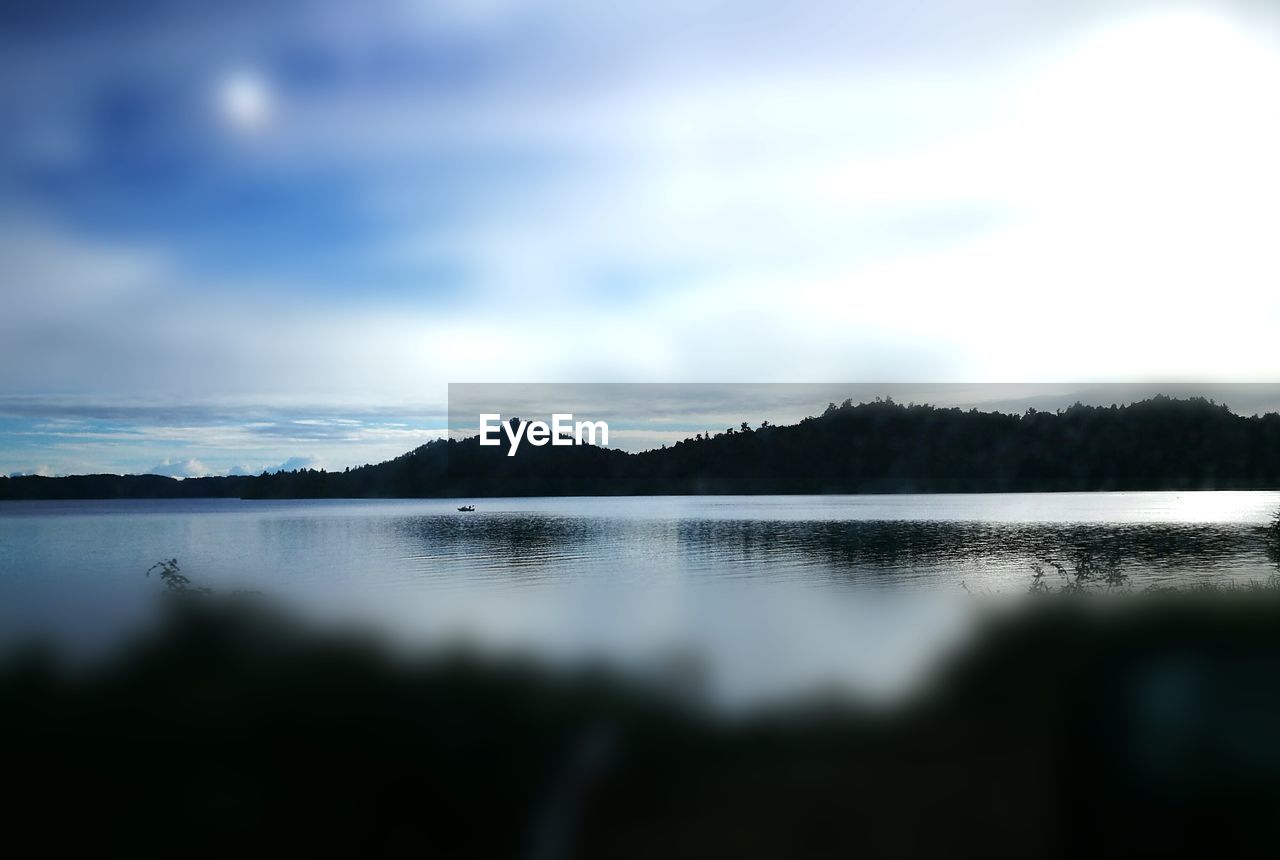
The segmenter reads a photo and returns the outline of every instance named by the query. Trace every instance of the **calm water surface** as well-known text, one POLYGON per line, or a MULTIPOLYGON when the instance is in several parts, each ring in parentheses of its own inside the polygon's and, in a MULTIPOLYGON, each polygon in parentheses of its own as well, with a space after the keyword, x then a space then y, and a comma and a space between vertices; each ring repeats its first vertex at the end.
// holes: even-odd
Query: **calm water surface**
POLYGON ((699 667, 712 694, 725 699, 770 698, 832 684, 872 691, 893 688, 967 628, 962 584, 1012 595, 1025 589, 1031 562, 1084 549, 1118 555, 1136 583, 1263 579, 1275 571, 1260 529, 1280 506, 1280 492, 1205 492, 978 495, 481 499, 474 514, 455 511, 464 500, 346 501, 137 500, 61 502, 0 502, 0 629, 7 636, 40 632, 73 643, 101 642, 147 613, 158 585, 141 574, 156 559, 176 557, 187 574, 202 584, 256 588, 317 612, 369 621, 398 634, 428 641, 463 638, 481 646, 532 651, 552 657, 607 659, 647 672, 663 666, 699 667))

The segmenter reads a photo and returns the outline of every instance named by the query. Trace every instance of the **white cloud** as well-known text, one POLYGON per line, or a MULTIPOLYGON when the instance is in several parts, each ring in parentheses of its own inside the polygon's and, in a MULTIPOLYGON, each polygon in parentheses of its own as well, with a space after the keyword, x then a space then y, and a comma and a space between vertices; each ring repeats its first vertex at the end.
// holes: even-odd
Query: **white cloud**
POLYGON ((56 476, 54 471, 48 464, 43 464, 29 470, 22 470, 11 472, 7 476, 11 478, 32 476, 49 477, 56 476))
POLYGON ((203 477, 211 474, 211 470, 198 460, 193 458, 182 460, 174 460, 166 459, 149 470, 149 474, 161 475, 178 478, 188 478, 203 477))

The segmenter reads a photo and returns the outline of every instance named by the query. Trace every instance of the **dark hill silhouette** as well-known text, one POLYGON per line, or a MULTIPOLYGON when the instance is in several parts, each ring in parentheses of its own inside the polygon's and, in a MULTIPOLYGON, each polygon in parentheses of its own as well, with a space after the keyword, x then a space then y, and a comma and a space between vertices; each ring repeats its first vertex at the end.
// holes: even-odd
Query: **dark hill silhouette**
POLYGON ((159 498, 213 498, 241 496, 249 479, 242 477, 215 477, 180 480, 165 476, 149 474, 136 475, 93 474, 61 477, 29 476, 13 477, 0 477, 0 499, 53 500, 80 499, 159 498))
POLYGON ((821 415, 787 426, 740 427, 696 436, 671 446, 635 454, 591 446, 522 446, 515 457, 506 457, 507 446, 481 447, 478 438, 433 441, 392 460, 338 472, 303 470, 258 476, 177 480, 150 475, 132 476, 21 477, 0 480, 0 499, 224 497, 268 498, 377 497, 458 497, 564 495, 972 492, 1235 489, 1280 489, 1280 415, 1240 416, 1212 400, 1158 397, 1123 406, 1074 406, 1054 413, 1029 410, 1021 415, 880 401, 829 406, 821 415))

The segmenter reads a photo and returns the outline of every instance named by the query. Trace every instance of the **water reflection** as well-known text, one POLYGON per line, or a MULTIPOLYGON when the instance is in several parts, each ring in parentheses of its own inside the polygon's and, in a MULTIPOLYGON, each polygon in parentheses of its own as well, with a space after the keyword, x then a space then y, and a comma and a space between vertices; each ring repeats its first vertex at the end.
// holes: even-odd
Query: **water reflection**
POLYGON ((248 587, 281 597, 294 606, 368 620, 380 630, 415 639, 458 638, 496 648, 646 667, 697 657, 712 695, 728 700, 773 696, 829 684, 887 691, 900 687, 965 630, 973 606, 959 586, 1014 595, 1028 589, 1031 563, 1044 558, 1067 561, 1080 552, 1118 560, 1135 586, 1206 579, 1261 580, 1276 570, 1264 531, 1280 501, 1277 493, 1152 494, 992 496, 585 499, 488 499, 473 513, 459 514, 456 501, 243 503, 233 500, 167 502, 19 503, 0 505, 0 641, 14 633, 36 632, 94 644, 128 628, 155 600, 155 583, 140 575, 156 559, 177 557, 194 580, 220 589, 248 587))
POLYGON ((955 586, 955 576, 985 576, 1002 583, 1027 572, 1031 563, 1043 559, 1066 559, 1082 553, 1116 559, 1139 584, 1212 576, 1244 578, 1265 576, 1271 563, 1265 531, 1252 525, 1162 523, 1146 524, 1028 524, 928 521, 830 521, 695 519, 668 520, 603 517, 567 517, 532 514, 500 514, 469 518, 434 516, 399 518, 390 523, 395 544, 421 571, 462 566, 476 574, 501 576, 513 581, 538 581, 550 575, 611 570, 622 575, 644 568, 676 567, 686 572, 722 576, 815 576, 822 580, 885 585, 930 583, 955 586))

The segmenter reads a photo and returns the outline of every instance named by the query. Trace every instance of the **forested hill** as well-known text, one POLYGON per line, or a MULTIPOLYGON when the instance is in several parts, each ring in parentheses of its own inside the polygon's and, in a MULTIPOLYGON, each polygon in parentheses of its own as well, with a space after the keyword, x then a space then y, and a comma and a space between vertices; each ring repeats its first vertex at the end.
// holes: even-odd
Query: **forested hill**
POLYGON ((829 406, 823 414, 788 426, 743 426, 696 436, 672 446, 636 454, 595 447, 522 446, 515 457, 506 457, 506 446, 480 447, 477 439, 432 442, 388 462, 337 472, 306 470, 258 476, 175 480, 152 475, 0 478, 0 499, 217 497, 274 498, 364 497, 447 497, 723 493, 966 492, 1280 488, 1280 414, 1244 418, 1209 400, 1158 397, 1122 407, 1075 406, 1059 412, 1028 411, 1021 415, 898 404, 891 401, 829 406))

